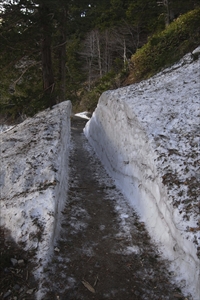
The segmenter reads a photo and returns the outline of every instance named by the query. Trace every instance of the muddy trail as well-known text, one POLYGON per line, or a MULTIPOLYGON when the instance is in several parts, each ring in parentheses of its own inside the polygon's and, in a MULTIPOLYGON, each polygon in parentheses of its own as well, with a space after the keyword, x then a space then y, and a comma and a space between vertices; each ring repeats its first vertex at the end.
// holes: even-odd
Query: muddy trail
POLYGON ((144 223, 140 222, 138 216, 126 202, 123 196, 116 188, 113 181, 107 174, 90 147, 83 133, 86 120, 74 116, 72 120, 72 146, 70 160, 69 192, 65 208, 62 214, 62 227, 60 237, 55 246, 55 254, 45 271, 45 279, 42 285, 44 294, 42 299, 79 300, 91 300, 116 299, 114 300, 185 299, 180 290, 172 281, 170 273, 167 269, 167 262, 162 260, 155 246, 152 242, 145 228, 144 223))

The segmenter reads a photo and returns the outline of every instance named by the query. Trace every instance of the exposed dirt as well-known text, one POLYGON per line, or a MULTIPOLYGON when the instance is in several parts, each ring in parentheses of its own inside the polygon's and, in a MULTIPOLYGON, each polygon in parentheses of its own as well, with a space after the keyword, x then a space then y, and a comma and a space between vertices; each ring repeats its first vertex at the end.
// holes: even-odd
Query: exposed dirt
POLYGON ((23 245, 17 245, 11 237, 10 232, 4 228, 0 227, 0 299, 12 300, 18 300, 22 299, 27 300, 31 300, 35 299, 35 292, 38 287, 37 283, 33 275, 33 270, 35 266, 32 262, 33 252, 23 250, 23 245))
POLYGON ((167 262, 162 260, 155 246, 150 239, 144 225, 133 210, 128 205, 122 194, 117 190, 113 182, 109 177, 92 151, 83 134, 83 130, 86 120, 74 117, 72 121, 72 145, 70 161, 70 172, 69 193, 63 213, 61 235, 55 246, 55 254, 45 271, 45 278, 42 284, 44 295, 41 299, 60 299, 64 300, 81 299, 86 300, 93 299, 97 300, 106 299, 124 300, 167 299, 185 299, 180 290, 172 281, 170 273, 167 269, 167 262))

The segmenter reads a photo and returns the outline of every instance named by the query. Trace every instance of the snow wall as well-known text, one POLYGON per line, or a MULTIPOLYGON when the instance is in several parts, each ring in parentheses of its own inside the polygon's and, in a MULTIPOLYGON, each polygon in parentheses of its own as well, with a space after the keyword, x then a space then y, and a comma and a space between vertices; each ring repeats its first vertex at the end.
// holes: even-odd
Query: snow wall
MULTIPOLYGON (((115 179, 116 184, 146 224, 148 230, 152 238, 159 246, 163 256, 171 261, 170 266, 183 291, 191 293, 195 300, 200 299, 199 282, 199 260, 197 256, 197 245, 193 242, 194 235, 187 232, 186 227, 194 228, 197 224, 198 213, 191 212, 186 221, 183 217, 184 206, 182 201, 178 201, 179 205, 176 206, 177 200, 181 200, 187 195, 187 178, 197 176, 197 170, 194 157, 199 157, 196 153, 198 149, 199 133, 197 133, 199 102, 200 97, 199 92, 199 68, 200 60, 194 61, 189 53, 178 63, 172 67, 167 69, 146 81, 116 90, 104 92, 101 96, 97 107, 91 119, 83 131, 110 175, 115 179), (171 173, 171 182, 168 187, 163 184, 164 177, 171 173), (171 184, 179 177, 179 185, 171 184), (195 153, 192 161, 191 147, 195 153), (185 167, 189 167, 189 171, 185 172, 185 167)), ((196 235, 196 242, 200 242, 196 235)), ((196 52, 200 51, 199 47, 196 52)))
POLYGON ((27 250, 31 249, 36 251, 38 261, 41 257, 41 264, 45 265, 45 261, 51 253, 54 239, 59 229, 60 212, 63 207, 66 200, 68 187, 68 162, 70 143, 70 125, 71 101, 65 101, 55 106, 50 110, 46 110, 40 113, 7 131, 0 134, 1 148, 1 158, 0 181, 1 194, 0 211, 0 224, 9 230, 13 239, 17 242, 24 242, 27 250))

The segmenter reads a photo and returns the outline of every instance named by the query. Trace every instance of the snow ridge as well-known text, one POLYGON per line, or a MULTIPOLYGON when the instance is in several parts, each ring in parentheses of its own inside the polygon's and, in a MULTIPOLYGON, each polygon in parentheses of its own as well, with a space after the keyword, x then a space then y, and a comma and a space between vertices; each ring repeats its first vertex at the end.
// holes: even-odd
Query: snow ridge
MULTIPOLYGON (((184 291, 191 292, 195 300, 200 299, 199 282, 199 262, 198 255, 200 241, 199 232, 200 224, 198 218, 198 176, 199 172, 198 165, 199 150, 198 146, 199 136, 198 126, 199 122, 199 84, 200 80, 199 73, 200 58, 194 62, 190 53, 179 62, 170 68, 166 69, 148 80, 123 88, 103 93, 99 100, 98 105, 91 119, 87 124, 84 131, 86 136, 109 173, 114 178, 117 185, 145 222, 150 234, 159 246, 164 256, 172 261, 171 266, 184 291)), ((200 47, 194 51, 200 52, 200 47)))
POLYGON ((6 227, 11 233, 13 239, 17 242, 23 242, 25 245, 25 249, 36 251, 38 261, 41 261, 41 268, 37 269, 38 273, 43 266, 51 253, 53 245, 53 241, 59 228, 60 212, 64 205, 67 196, 68 182, 68 161, 70 142, 70 125, 71 101, 65 101, 52 109, 44 111, 5 132, 0 134, 1 146, 1 156, 0 187, 1 195, 0 210, 1 214, 0 225, 6 227))

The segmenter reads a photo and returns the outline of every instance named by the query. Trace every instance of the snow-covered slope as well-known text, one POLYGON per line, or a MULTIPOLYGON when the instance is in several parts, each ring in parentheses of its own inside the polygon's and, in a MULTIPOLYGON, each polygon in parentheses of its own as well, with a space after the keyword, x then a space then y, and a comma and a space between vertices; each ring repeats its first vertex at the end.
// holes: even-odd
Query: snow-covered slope
POLYGON ((5 132, 0 134, 1 148, 0 190, 1 192, 0 212, 1 220, 0 225, 9 229, 15 241, 25 243, 27 249, 31 249, 36 250, 38 260, 42 258, 41 262, 43 265, 51 251, 52 243, 57 230, 59 229, 59 215, 67 196, 68 178, 68 158, 70 143, 70 124, 71 104, 70 100, 55 106, 52 110, 44 111, 5 132))
MULTIPOLYGON (((200 240, 199 233, 200 227, 198 193, 198 180, 200 175, 198 167, 199 149, 199 134, 198 127, 199 123, 200 85, 200 59, 193 61, 192 55, 188 54, 178 63, 170 68, 166 69, 148 80, 123 88, 103 93, 96 109, 91 119, 87 124, 84 132, 92 146, 110 174, 115 180, 117 185, 122 191, 144 221, 153 239, 159 244, 164 256, 172 261, 172 267, 178 279, 181 280, 183 289, 191 292, 195 300, 200 299, 199 282, 199 274, 200 240)), ((200 52, 200 47, 195 50, 196 53, 200 52)))

